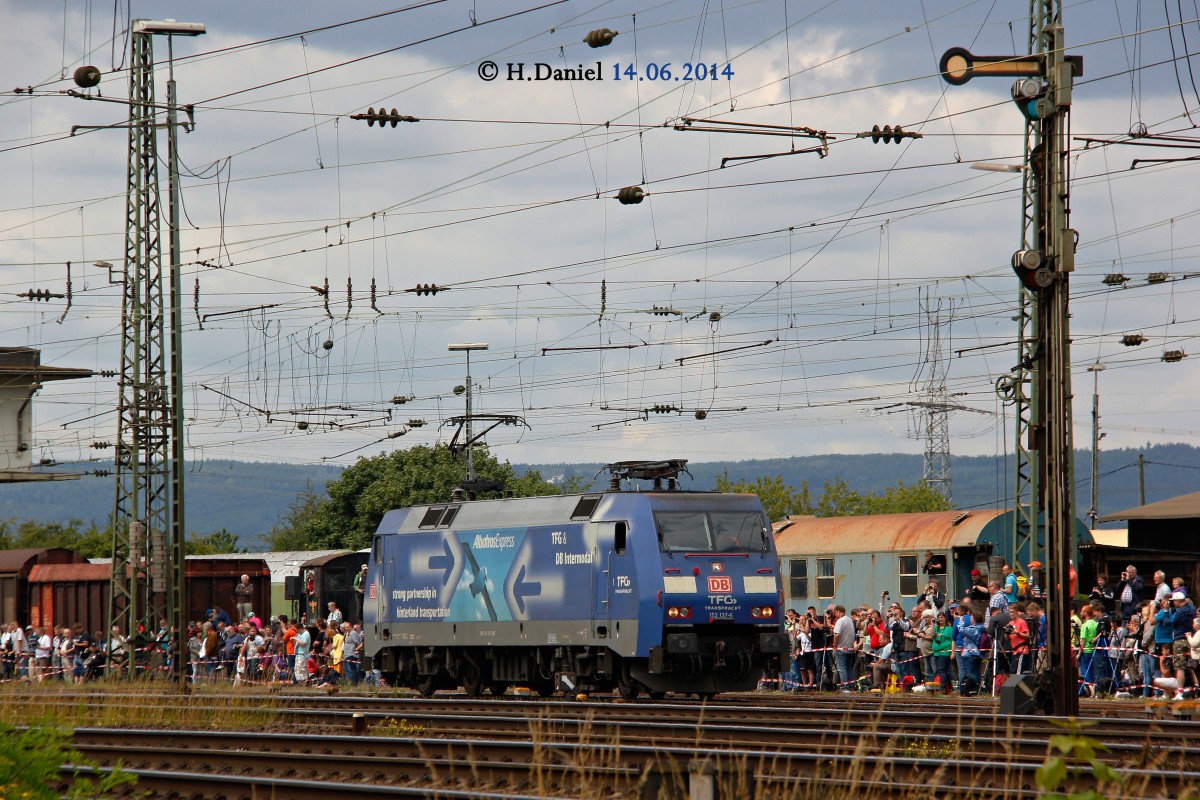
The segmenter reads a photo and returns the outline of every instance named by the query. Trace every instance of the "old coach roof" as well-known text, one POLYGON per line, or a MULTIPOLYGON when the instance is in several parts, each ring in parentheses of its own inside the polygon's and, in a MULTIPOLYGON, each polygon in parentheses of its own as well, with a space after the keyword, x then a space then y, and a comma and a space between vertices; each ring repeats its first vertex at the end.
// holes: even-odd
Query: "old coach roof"
POLYGON ((992 521, 1008 512, 1002 509, 932 512, 859 516, 819 517, 810 516, 790 517, 773 525, 777 549, 781 553, 850 553, 909 550, 914 551, 932 550, 943 551, 955 547, 976 545, 984 528, 992 521))

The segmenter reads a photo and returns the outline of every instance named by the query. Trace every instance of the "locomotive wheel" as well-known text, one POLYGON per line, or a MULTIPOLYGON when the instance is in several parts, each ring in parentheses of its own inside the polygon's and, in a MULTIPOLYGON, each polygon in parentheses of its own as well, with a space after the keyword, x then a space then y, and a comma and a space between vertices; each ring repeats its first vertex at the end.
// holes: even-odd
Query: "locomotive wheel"
POLYGON ((422 676, 416 681, 416 688, 423 697, 432 697, 438 687, 438 676, 436 675, 422 676))
POLYGON ((485 681, 483 681, 478 667, 468 662, 463 664, 461 671, 461 684, 464 691, 468 696, 475 697, 482 695, 485 687, 485 681))
POLYGON ((505 694, 509 687, 509 683, 504 681, 491 681, 487 686, 489 693, 494 696, 501 696, 505 694))
POLYGON ((618 676, 616 686, 618 694, 622 699, 629 700, 634 700, 639 696, 641 689, 641 684, 630 675, 628 664, 624 664, 620 670, 618 676))

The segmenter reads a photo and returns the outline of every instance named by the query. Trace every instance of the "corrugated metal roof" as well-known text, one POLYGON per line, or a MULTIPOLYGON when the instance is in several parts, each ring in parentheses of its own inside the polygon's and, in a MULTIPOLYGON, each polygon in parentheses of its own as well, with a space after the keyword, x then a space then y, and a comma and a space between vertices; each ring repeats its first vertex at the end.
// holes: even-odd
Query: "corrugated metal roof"
POLYGON ((107 563, 103 564, 85 563, 75 563, 71 564, 38 564, 33 566, 29 573, 28 580, 34 583, 46 582, 95 581, 109 581, 111 573, 111 565, 107 563))
POLYGON ((777 549, 781 554, 802 553, 852 553, 876 551, 944 551, 950 548, 975 545, 984 527, 995 518, 1008 512, 1003 509, 984 510, 831 517, 793 517, 773 524, 777 549))
POLYGON ((1179 496, 1106 515, 1099 518, 1101 522, 1120 520, 1188 519, 1200 518, 1200 492, 1194 492, 1189 494, 1179 496))
MULTIPOLYGON (((279 551, 252 553, 217 554, 202 556, 188 556, 187 559, 206 559, 223 560, 246 559, 261 559, 267 563, 271 573, 271 583, 283 584, 285 576, 295 576, 300 566, 312 559, 327 556, 343 555, 351 551, 343 550, 313 550, 311 551, 279 551)), ((112 558, 94 558, 89 561, 98 564, 109 564, 112 558)))
POLYGON ((1128 529, 1094 529, 1091 531, 1095 545, 1126 548, 1128 547, 1128 529))

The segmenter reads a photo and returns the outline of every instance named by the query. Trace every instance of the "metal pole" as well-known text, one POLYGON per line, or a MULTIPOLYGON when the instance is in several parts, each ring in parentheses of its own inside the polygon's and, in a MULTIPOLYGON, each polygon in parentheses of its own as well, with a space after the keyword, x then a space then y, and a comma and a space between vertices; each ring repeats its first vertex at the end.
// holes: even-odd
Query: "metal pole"
POLYGON ((1098 361, 1087 369, 1093 373, 1094 379, 1094 384, 1092 418, 1092 447, 1091 470, 1091 506, 1088 515, 1090 519, 1090 529, 1095 530, 1098 516, 1098 449, 1100 440, 1099 427, 1099 413, 1098 374, 1106 368, 1098 361))
POLYGON ((179 160, 177 134, 177 99, 173 68, 173 36, 168 33, 168 108, 167 117, 169 169, 170 281, 171 300, 169 314, 170 340, 171 440, 169 473, 170 477, 170 529, 169 560, 172 565, 168 625, 175 627, 168 638, 172 654, 171 677, 183 685, 185 672, 183 667, 186 642, 186 594, 184 590, 186 547, 186 530, 184 508, 184 484, 182 326, 179 160))
POLYGON ((472 403, 472 381, 470 373, 470 350, 468 348, 466 355, 466 440, 469 444, 467 450, 467 481, 469 485, 476 480, 476 476, 473 461, 473 448, 472 403))

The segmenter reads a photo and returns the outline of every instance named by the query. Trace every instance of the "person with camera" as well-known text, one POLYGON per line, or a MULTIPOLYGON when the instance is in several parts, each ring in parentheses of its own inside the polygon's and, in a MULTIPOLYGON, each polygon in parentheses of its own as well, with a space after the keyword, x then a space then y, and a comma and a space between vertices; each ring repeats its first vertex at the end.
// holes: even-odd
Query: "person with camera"
MULTIPOLYGON (((989 608, 990 613, 986 616, 985 629, 988 637, 993 644, 993 652, 994 656, 991 672, 992 677, 1011 674, 1011 651, 1009 633, 1013 620, 1012 606, 1006 604, 989 608)), ((987 658, 989 654, 985 653, 983 657, 987 658)))
POLYGON ((1134 566, 1129 564, 1121 574, 1121 579, 1117 585, 1114 593, 1117 604, 1123 618, 1129 618, 1136 610, 1142 599, 1145 588, 1144 583, 1134 566))
POLYGON ((823 688, 827 681, 827 677, 832 660, 829 656, 828 644, 830 631, 832 624, 827 624, 828 615, 819 615, 814 605, 807 608, 807 625, 814 658, 816 688, 823 688))
POLYGON ((921 598, 925 601, 927 608, 936 611, 942 609, 945 603, 945 594, 943 593, 939 584, 936 580, 930 580, 925 589, 921 598))
POLYGON ((963 616, 970 621, 961 629, 961 668, 959 684, 960 695, 969 696, 978 695, 980 688, 980 667, 983 655, 981 644, 984 634, 984 614, 976 609, 963 616))
POLYGON ((1031 635, 1027 616, 1027 605, 1021 601, 1010 607, 1011 621, 1004 629, 1009 645, 1010 674, 1018 675, 1030 672, 1032 667, 1031 652, 1031 635))

